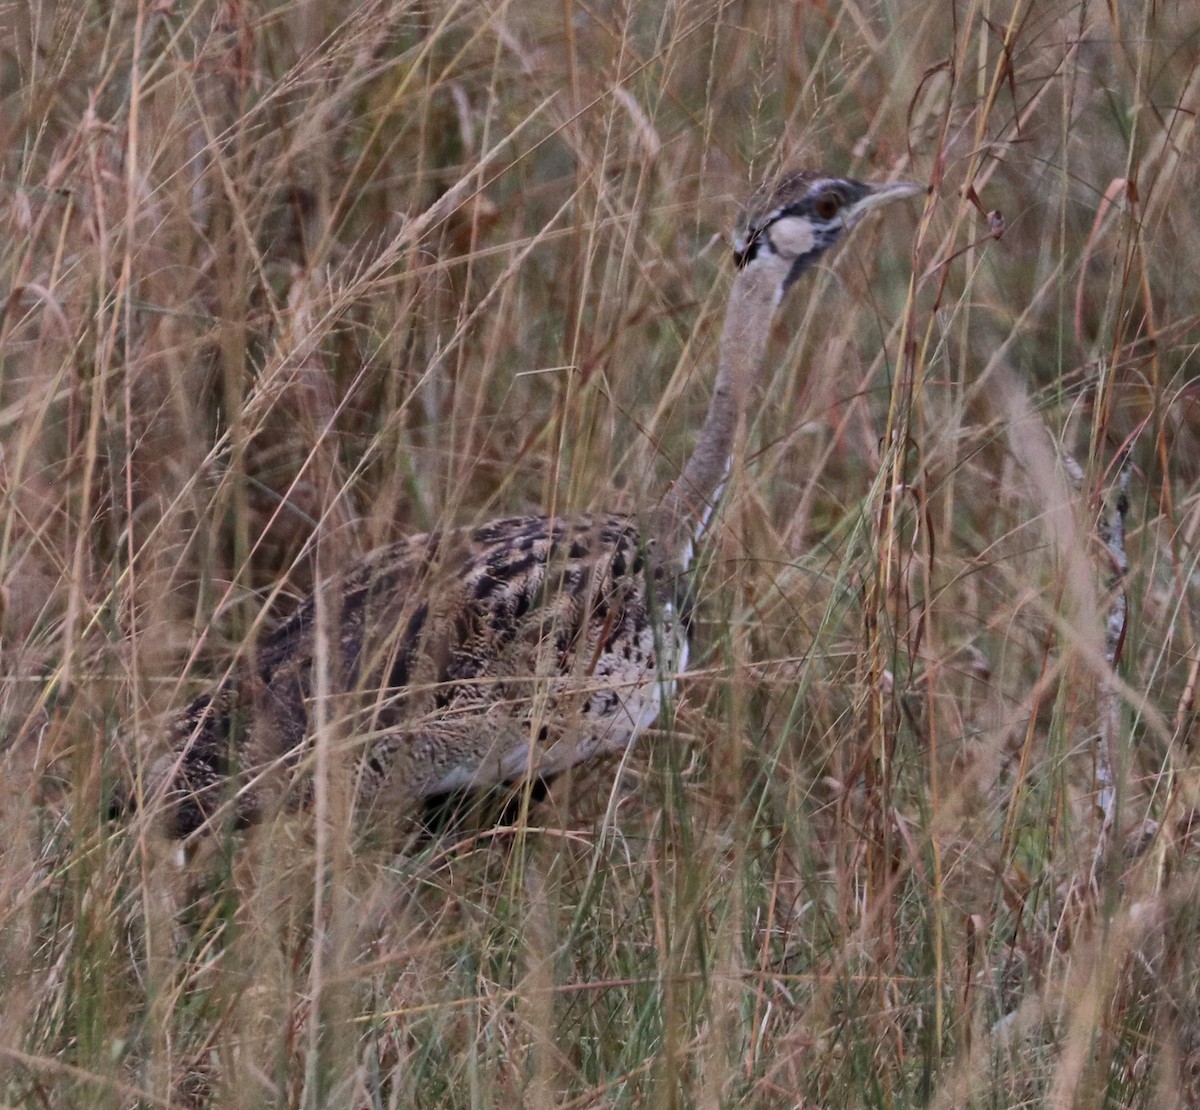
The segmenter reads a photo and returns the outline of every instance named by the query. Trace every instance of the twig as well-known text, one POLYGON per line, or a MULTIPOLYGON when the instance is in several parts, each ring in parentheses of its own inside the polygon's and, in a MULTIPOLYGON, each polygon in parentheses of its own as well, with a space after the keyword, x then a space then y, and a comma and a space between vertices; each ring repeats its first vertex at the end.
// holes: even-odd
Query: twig
MULTIPOLYGON (((1118 457, 1119 472, 1116 485, 1101 521, 1100 534, 1111 561, 1111 570, 1107 585, 1111 594, 1105 630, 1105 659, 1114 678, 1125 639, 1128 603, 1125 585, 1129 565, 1125 542, 1129 501, 1128 492, 1132 471, 1129 444, 1118 457)), ((1116 683, 1110 679, 1104 681, 1100 694, 1100 727, 1097 735, 1096 768, 1097 806, 1102 816, 1101 839, 1097 847, 1097 862, 1102 858, 1115 815, 1116 789, 1114 770, 1114 756, 1120 728, 1121 700, 1116 683)))
MULTIPOLYGON (((1133 467, 1131 460, 1132 442, 1125 442, 1113 463, 1120 471, 1100 520, 1099 533, 1112 566, 1106 584, 1110 598, 1105 624, 1104 658, 1110 673, 1102 680, 1098 698, 1098 723, 1095 735, 1095 807, 1101 823, 1093 861, 1093 878, 1100 874, 1107 852, 1112 828, 1116 820, 1117 780, 1115 755, 1120 733, 1121 697, 1115 680, 1125 638, 1128 604, 1125 586, 1129 565, 1125 542, 1129 500, 1128 493, 1133 467)), ((1062 450, 1060 456, 1068 477, 1077 490, 1082 491, 1085 481, 1084 469, 1069 452, 1062 450)))

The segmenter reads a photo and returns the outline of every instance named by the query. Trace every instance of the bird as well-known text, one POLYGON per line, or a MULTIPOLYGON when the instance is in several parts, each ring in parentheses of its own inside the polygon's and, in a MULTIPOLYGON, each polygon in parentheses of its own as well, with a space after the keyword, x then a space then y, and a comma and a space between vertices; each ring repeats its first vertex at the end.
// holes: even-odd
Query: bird
POLYGON ((928 191, 914 182, 871 183, 805 170, 791 170, 760 184, 740 214, 732 240, 735 264, 710 402, 686 465, 657 501, 633 514, 530 515, 415 535, 379 549, 321 585, 225 675, 167 722, 164 753, 146 764, 119 808, 152 811, 166 836, 179 842, 219 827, 252 826, 311 783, 317 732, 324 727, 347 746, 356 809, 386 813, 456 791, 478 791, 552 777, 601 754, 622 752, 655 722, 688 664, 692 626, 690 572, 732 468, 736 436, 763 371, 771 328, 793 285, 872 210, 928 191))

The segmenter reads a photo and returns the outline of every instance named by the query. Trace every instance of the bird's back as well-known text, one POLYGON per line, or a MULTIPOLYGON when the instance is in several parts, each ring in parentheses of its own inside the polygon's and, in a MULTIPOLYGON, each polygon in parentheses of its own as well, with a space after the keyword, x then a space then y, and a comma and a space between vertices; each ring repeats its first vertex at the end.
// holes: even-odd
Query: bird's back
POLYGON ((557 773, 593 755, 622 749, 655 720, 687 655, 687 606, 681 583, 655 563, 653 548, 627 516, 506 518, 478 529, 421 535, 380 550, 323 588, 259 643, 253 661, 195 700, 170 725, 169 749, 147 775, 147 793, 165 793, 169 834, 183 837, 208 822, 228 800, 239 824, 251 823, 305 775, 317 728, 325 728, 355 768, 359 803, 389 808, 443 793, 557 773))

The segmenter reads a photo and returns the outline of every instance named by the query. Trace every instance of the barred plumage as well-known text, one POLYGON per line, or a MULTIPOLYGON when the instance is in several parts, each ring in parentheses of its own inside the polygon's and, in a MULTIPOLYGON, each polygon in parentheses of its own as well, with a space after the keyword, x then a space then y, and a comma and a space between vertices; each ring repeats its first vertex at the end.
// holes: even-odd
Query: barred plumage
POLYGON ((197 829, 235 792, 238 823, 252 823, 263 809, 263 792, 304 759, 311 732, 315 666, 329 667, 332 681, 326 712, 339 736, 349 737, 359 756, 359 798, 367 805, 385 796, 390 805, 465 788, 517 779, 530 772, 548 776, 600 752, 620 750, 655 719, 686 659, 686 580, 648 566, 651 553, 628 518, 582 516, 560 519, 534 517, 500 520, 477 530, 418 536, 382 549, 325 589, 333 635, 322 662, 313 597, 260 643, 253 666, 241 668, 218 688, 197 698, 173 724, 171 751, 150 773, 150 782, 170 782, 168 832, 179 837, 197 829))

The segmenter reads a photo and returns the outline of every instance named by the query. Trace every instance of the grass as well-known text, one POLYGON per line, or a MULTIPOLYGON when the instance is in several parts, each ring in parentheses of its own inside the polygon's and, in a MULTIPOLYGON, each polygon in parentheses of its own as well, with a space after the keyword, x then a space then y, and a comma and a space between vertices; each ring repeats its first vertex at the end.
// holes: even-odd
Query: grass
POLYGON ((1195 850, 1200 520, 1199 217, 1200 19, 1183 4, 730 4, 590 5, 387 1, 57 6, 10 4, 0 54, 0 844, 0 1100, 19 1106, 1184 1106, 1200 1100, 1195 850), (181 870, 141 825, 107 822, 105 791, 153 753, 161 722, 291 608, 319 575, 394 537, 519 511, 630 508, 671 480, 704 410, 729 269, 726 229, 754 180, 784 161, 931 181, 931 203, 874 219, 792 297, 772 344, 771 373, 703 564, 693 670, 670 713, 624 762, 584 768, 518 823, 396 857, 297 818, 211 842, 181 870), (1127 447, 1131 461, 1126 624, 1114 678, 1105 654, 1112 562, 1100 540, 1127 447))

